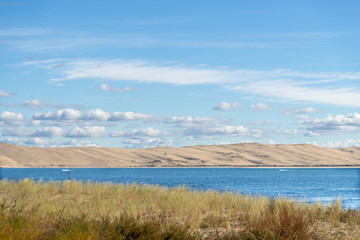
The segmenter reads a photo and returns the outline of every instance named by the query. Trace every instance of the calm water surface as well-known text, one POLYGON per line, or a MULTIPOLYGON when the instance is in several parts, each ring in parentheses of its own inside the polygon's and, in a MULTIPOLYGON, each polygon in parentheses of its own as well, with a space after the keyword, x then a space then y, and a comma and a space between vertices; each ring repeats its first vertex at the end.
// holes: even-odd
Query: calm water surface
MULTIPOLYGON (((255 195, 262 195, 272 197, 283 196, 309 202, 320 201, 326 204, 341 197, 343 207, 348 207, 354 209, 360 209, 360 168, 348 168, 326 169, 322 168, 308 169, 259 169, 237 168, 73 168, 70 173, 70 177, 74 180, 100 182, 123 183, 134 183, 155 184, 170 187, 184 185, 190 189, 203 190, 234 191, 232 192, 255 195)), ((45 181, 58 180, 62 181, 67 179, 67 172, 62 171, 62 169, 46 168, 16 168, 10 169, 4 168, 0 170, 0 178, 4 178, 16 180, 26 178, 45 181)))

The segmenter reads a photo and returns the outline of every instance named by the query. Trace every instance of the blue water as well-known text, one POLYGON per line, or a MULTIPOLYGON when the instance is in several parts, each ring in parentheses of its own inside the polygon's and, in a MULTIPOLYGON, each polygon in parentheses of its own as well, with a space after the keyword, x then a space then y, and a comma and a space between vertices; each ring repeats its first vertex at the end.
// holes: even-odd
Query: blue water
MULTIPOLYGON (((134 183, 154 184, 171 187, 183 185, 191 189, 202 190, 232 191, 238 193, 267 196, 272 197, 283 196, 311 203, 315 201, 322 201, 325 205, 341 197, 343 207, 354 209, 360 209, 360 168, 327 169, 323 168, 307 169, 259 169, 237 168, 73 168, 70 173, 70 178, 74 180, 100 182, 123 183, 134 183)), ((10 169, 4 168, 0 170, 0 178, 4 178, 16 180, 26 178, 45 181, 58 180, 62 181, 67 179, 68 173, 56 168, 18 168, 10 169)))

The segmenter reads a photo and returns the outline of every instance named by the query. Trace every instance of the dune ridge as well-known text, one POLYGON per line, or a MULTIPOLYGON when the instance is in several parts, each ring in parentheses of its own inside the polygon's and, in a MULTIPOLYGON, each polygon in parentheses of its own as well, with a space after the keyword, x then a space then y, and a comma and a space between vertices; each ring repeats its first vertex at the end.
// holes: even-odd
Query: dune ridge
POLYGON ((0 143, 0 167, 8 168, 17 167, 324 167, 328 166, 339 167, 360 167, 360 147, 342 148, 327 148, 306 144, 289 144, 271 145, 255 143, 247 143, 224 145, 208 145, 181 147, 165 147, 142 149, 130 149, 98 147, 70 147, 50 148, 28 147, 12 145, 4 143, 0 143))

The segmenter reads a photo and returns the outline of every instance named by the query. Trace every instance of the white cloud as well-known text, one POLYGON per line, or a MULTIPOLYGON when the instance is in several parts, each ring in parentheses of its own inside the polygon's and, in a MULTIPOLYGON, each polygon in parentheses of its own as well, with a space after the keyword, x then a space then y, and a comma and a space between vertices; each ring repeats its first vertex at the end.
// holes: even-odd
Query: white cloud
POLYGON ((343 106, 356 107, 360 107, 360 91, 356 88, 347 88, 333 89, 326 87, 321 88, 317 88, 311 87, 311 84, 306 84, 302 82, 297 82, 290 80, 276 80, 272 81, 262 81, 256 82, 246 86, 240 86, 232 88, 238 90, 245 91, 264 96, 271 97, 275 97, 288 100, 309 102, 325 104, 329 104, 343 106))
POLYGON ((239 126, 223 125, 230 121, 219 117, 212 117, 214 118, 208 117, 194 118, 191 116, 187 116, 185 117, 173 117, 165 121, 165 123, 170 124, 176 124, 176 126, 182 129, 183 134, 189 138, 207 138, 212 139, 213 137, 224 136, 236 136, 243 135, 249 130, 243 126, 239 126))
POLYGON ((2 90, 0 90, 0 97, 9 97, 13 96, 13 94, 2 90))
POLYGON ((264 139, 264 134, 265 134, 264 130, 260 129, 251 129, 249 132, 249 136, 253 138, 262 139, 264 139))
POLYGON ((40 109, 41 109, 46 106, 49 106, 49 103, 47 102, 42 101, 35 99, 33 100, 25 100, 23 104, 22 105, 23 107, 35 110, 40 109))
POLYGON ((46 127, 42 129, 36 130, 34 134, 32 134, 32 136, 41 137, 47 137, 62 136, 64 132, 61 128, 53 126, 54 127, 46 127))
POLYGON ((2 136, 16 136, 20 137, 27 136, 31 136, 34 132, 33 130, 18 128, 10 128, 8 129, 4 129, 2 132, 2 136))
POLYGON ((345 139, 347 140, 337 141, 331 141, 320 144, 319 145, 324 147, 335 148, 355 147, 356 147, 360 146, 360 140, 358 139, 359 140, 349 139, 345 139))
POLYGON ((296 137, 299 133, 300 132, 296 129, 292 129, 294 130, 282 130, 282 133, 285 135, 290 135, 288 136, 296 137))
POLYGON ((157 137, 163 135, 169 135, 169 133, 165 131, 148 127, 149 128, 139 129, 141 130, 134 129, 128 132, 120 131, 116 131, 109 134, 110 137, 119 137, 138 138, 157 137))
POLYGON ((281 122, 274 120, 260 120, 258 121, 254 121, 250 122, 250 124, 257 125, 269 125, 278 124, 281 122))
POLYGON ((240 106, 240 104, 236 102, 230 103, 223 101, 225 102, 221 102, 220 105, 217 105, 213 106, 213 109, 216 110, 228 111, 238 107, 240 106))
POLYGON ((334 116, 330 114, 325 118, 321 119, 322 118, 313 118, 305 117, 299 118, 298 123, 306 126, 306 130, 308 130, 307 136, 315 136, 318 134, 327 134, 335 132, 360 132, 360 113, 353 113, 345 116, 340 114, 334 116))
POLYGON ((27 145, 35 146, 39 146, 43 147, 47 145, 48 143, 47 141, 37 137, 33 138, 31 138, 24 142, 27 145))
POLYGON ((250 106, 250 109, 261 110, 271 110, 273 109, 272 106, 264 104, 265 103, 258 102, 260 103, 257 103, 253 105, 250 106))
POLYGON ((127 86, 123 88, 114 88, 111 86, 107 84, 101 84, 100 89, 103 91, 107 91, 120 93, 124 92, 133 91, 137 91, 140 89, 138 88, 131 88, 127 86))
POLYGON ((7 125, 20 125, 24 123, 25 118, 21 113, 17 113, 5 111, 4 111, 0 113, 0 126, 7 125))
POLYGON ((200 136, 204 135, 208 136, 215 135, 220 135, 235 136, 242 135, 247 132, 248 132, 248 129, 242 126, 227 126, 207 127, 195 126, 197 127, 190 127, 188 128, 184 131, 185 135, 192 136, 200 136))
POLYGON ((293 113, 297 114, 312 113, 316 112, 317 110, 311 107, 307 107, 307 108, 298 109, 293 111, 293 113))
POLYGON ((299 114, 304 114, 317 112, 317 110, 315 108, 311 107, 307 107, 305 108, 297 109, 289 108, 285 108, 281 110, 281 114, 282 113, 288 116, 290 115, 299 114))
POLYGON ((44 127, 46 128, 36 130, 19 128, 11 128, 3 130, 2 135, 4 136, 8 136, 27 137, 49 137, 62 136, 64 132, 61 128, 53 126, 51 127, 44 127))
POLYGON ((49 106, 49 103, 44 101, 40 101, 40 100, 35 99, 33 100, 25 100, 22 104, 12 103, 8 104, 6 103, 0 103, 0 106, 6 107, 27 108, 35 110, 40 109, 42 109, 44 107, 49 106))
POLYGON ((0 121, 8 122, 13 121, 23 121, 25 119, 24 116, 20 113, 9 112, 7 111, 3 111, 0 115, 0 121))
POLYGON ((85 114, 78 110, 72 109, 66 108, 68 109, 63 109, 56 111, 52 111, 45 113, 35 113, 32 118, 35 120, 61 121, 134 121, 143 120, 147 122, 158 121, 164 120, 162 117, 145 114, 141 113, 127 112, 120 112, 108 113, 101 109, 91 109, 85 114))
POLYGON ((102 110, 103 109, 92 109, 91 108, 85 117, 85 119, 89 120, 102 121, 107 121, 111 116, 111 114, 102 110))
POLYGON ((126 144, 126 147, 131 148, 147 148, 151 147, 170 146, 172 145, 172 140, 167 138, 163 138, 161 137, 171 135, 166 131, 165 131, 148 127, 149 128, 139 129, 141 130, 134 129, 130 131, 126 132, 122 131, 116 131, 109 134, 110 137, 119 137, 124 138, 123 143, 126 144))
POLYGON ((24 143, 21 139, 15 138, 8 138, 4 139, 1 139, 0 142, 5 143, 11 144, 14 145, 23 145, 24 143))
POLYGON ((117 81, 123 80, 150 83, 162 83, 179 85, 200 84, 220 84, 225 86, 230 89, 242 91, 248 94, 256 94, 268 97, 297 101, 301 101, 319 103, 353 107, 360 107, 360 91, 355 81, 360 79, 360 72, 304 72, 285 69, 277 69, 265 71, 257 70, 247 70, 241 69, 235 70, 203 68, 204 67, 188 67, 178 64, 156 64, 144 61, 107 60, 85 59, 63 59, 58 61, 38 62, 26 62, 25 65, 34 65, 40 67, 44 67, 53 71, 54 76, 53 81, 61 81, 81 79, 103 79, 117 81), (337 81, 349 81, 350 79, 354 85, 347 88, 337 88, 331 83, 337 81), (62 68, 53 68, 60 63, 64 63, 62 68))
POLYGON ((214 125, 226 122, 228 122, 229 121, 222 118, 216 117, 199 117, 193 118, 190 114, 189 116, 185 116, 179 117, 174 116, 169 119, 166 120, 165 123, 173 124, 177 124, 177 126, 183 127, 187 127, 196 125, 200 125, 205 126, 214 125))
POLYGON ((168 147, 172 145, 172 141, 171 139, 153 138, 140 138, 138 139, 126 139, 122 142, 127 145, 125 146, 128 148, 143 148, 162 147, 168 147))
POLYGON ((80 111, 72 109, 62 109, 55 112, 48 112, 44 114, 39 113, 35 113, 33 116, 33 119, 36 120, 76 120, 81 118, 82 114, 80 111))
POLYGON ((0 142, 9 143, 9 144, 18 145, 22 145, 41 147, 96 147, 98 146, 94 143, 90 141, 79 141, 75 139, 72 139, 69 141, 56 140, 49 138, 44 139, 37 137, 33 138, 30 138, 26 140, 25 140, 18 138, 11 138, 1 139, 0 142))
POLYGON ((317 137, 321 135, 322 134, 314 132, 312 131, 307 131, 304 135, 304 136, 309 137, 317 137))
POLYGON ((108 135, 111 137, 124 137, 125 136, 125 132, 123 131, 116 131, 112 132, 108 135))
POLYGON ((213 83, 225 82, 224 74, 229 76, 233 74, 227 74, 220 70, 213 70, 194 68, 187 68, 180 66, 164 66, 152 64, 142 61, 126 61, 118 60, 108 61, 84 60, 80 60, 70 61, 66 63, 66 67, 62 69, 62 75, 64 76, 53 80, 57 81, 72 80, 76 79, 91 78, 114 80, 123 80, 143 82, 154 82, 167 83, 179 85, 213 83))
POLYGON ((140 113, 126 112, 114 112, 109 119, 109 121, 130 121, 143 120, 147 120, 152 118, 152 116, 150 115, 140 113))
POLYGON ((79 141, 75 139, 71 139, 70 141, 62 142, 60 142, 52 143, 51 147, 84 147, 98 147, 98 145, 90 141, 79 141))
POLYGON ((105 131, 105 127, 99 126, 86 126, 84 127, 75 127, 74 129, 67 131, 64 135, 65 137, 72 138, 84 138, 101 137, 104 135, 105 131))

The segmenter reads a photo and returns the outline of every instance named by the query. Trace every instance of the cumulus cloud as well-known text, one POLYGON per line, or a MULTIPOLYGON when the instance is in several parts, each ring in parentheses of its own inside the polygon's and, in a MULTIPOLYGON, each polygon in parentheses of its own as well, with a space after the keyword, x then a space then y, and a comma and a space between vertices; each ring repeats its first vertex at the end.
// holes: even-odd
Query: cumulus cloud
POLYGON ((284 130, 281 132, 285 135, 286 135, 290 136, 295 137, 299 134, 299 130, 295 129, 291 130, 284 130))
POLYGON ((40 100, 35 99, 33 100, 25 100, 22 104, 14 103, 6 104, 8 103, 0 103, 0 106, 7 107, 25 108, 27 108, 35 110, 42 109, 44 107, 49 106, 49 103, 44 101, 40 101, 40 100))
POLYGON ((180 128, 184 135, 191 139, 192 138, 212 138, 222 136, 236 136, 243 135, 249 130, 243 126, 239 126, 225 125, 229 120, 223 118, 217 117, 198 117, 194 118, 191 116, 183 116, 181 117, 172 117, 166 120, 165 123, 170 124, 175 124, 179 128, 180 128))
POLYGON ((317 137, 321 135, 320 133, 311 131, 307 131, 304 135, 304 136, 309 137, 317 137))
POLYGON ((315 108, 311 107, 307 107, 305 108, 297 109, 289 108, 285 108, 281 110, 281 114, 282 112, 283 114, 288 116, 290 115, 301 114, 305 114, 317 112, 317 110, 315 108))
POLYGON ((262 129, 251 129, 249 132, 249 136, 252 138, 263 139, 265 134, 264 130, 262 129))
POLYGON ((80 111, 72 109, 61 109, 61 110, 49 112, 45 113, 46 114, 36 113, 33 116, 34 121, 35 120, 76 120, 81 118, 82 114, 80 111))
POLYGON ((124 137, 126 133, 123 131, 116 131, 109 133, 109 137, 124 137))
POLYGON ((166 135, 170 134, 166 131, 161 130, 148 127, 149 128, 139 129, 141 130, 134 129, 128 132, 120 131, 116 131, 109 134, 110 137, 119 137, 138 138, 157 137, 162 135, 166 135))
POLYGON ((180 117, 174 116, 166 120, 165 123, 171 124, 175 124, 180 127, 187 127, 191 126, 198 125, 206 126, 213 125, 213 126, 217 124, 228 122, 229 121, 222 118, 216 117, 197 117, 193 118, 190 114, 189 116, 182 116, 180 117))
POLYGON ((26 145, 39 146, 43 146, 47 145, 47 141, 37 137, 33 138, 31 138, 24 142, 26 145))
POLYGON ((213 128, 197 126, 195 127, 190 127, 188 128, 184 131, 185 135, 192 136, 205 136, 220 135, 235 136, 242 135, 247 132, 248 132, 248 129, 242 126, 223 126, 211 127, 213 128))
POLYGON ((143 120, 147 120, 152 119, 152 116, 150 115, 140 113, 128 112, 114 112, 109 119, 109 121, 130 121, 143 120))
POLYGON ((44 147, 97 147, 97 144, 94 143, 90 141, 79 141, 76 139, 72 139, 69 141, 64 141, 57 139, 46 138, 44 139, 37 137, 33 138, 25 139, 17 138, 12 138, 0 139, 0 143, 1 142, 7 143, 15 145, 20 145, 24 146, 25 145, 29 146, 44 147))
POLYGON ((172 144, 172 140, 167 138, 163 138, 161 137, 171 135, 166 131, 165 131, 148 127, 149 128, 139 129, 141 130, 135 129, 127 132, 121 131, 115 131, 109 134, 110 137, 119 137, 124 138, 123 143, 126 144, 126 147, 133 148, 146 148, 150 147, 171 146, 172 144))
POLYGON ((339 148, 352 147, 356 147, 360 146, 360 141, 358 138, 357 140, 351 139, 345 139, 347 140, 335 141, 331 141, 320 144, 317 144, 320 146, 332 148, 339 148))
POLYGON ((6 139, 1 139, 0 142, 5 143, 11 144, 14 145, 23 145, 23 140, 22 140, 18 138, 4 138, 6 139))
POLYGON ((125 146, 128 148, 143 148, 162 147, 168 147, 172 145, 172 141, 171 139, 153 138, 141 138, 139 139, 126 139, 122 142, 127 145, 125 146))
POLYGON ((25 100, 23 104, 22 105, 23 107, 35 110, 39 109, 43 109, 42 108, 50 105, 48 104, 50 103, 42 101, 35 99, 33 100, 25 100))
POLYGON ((19 136, 17 137, 29 136, 33 134, 34 132, 33 130, 18 128, 10 128, 8 129, 4 129, 2 132, 2 136, 19 136))
POLYGON ((253 105, 250 106, 250 109, 261 110, 271 110, 273 109, 272 106, 264 104, 265 103, 258 102, 260 103, 257 103, 253 105))
POLYGON ((11 138, 1 139, 0 141, 6 143, 14 145, 18 145, 22 146, 26 145, 29 146, 44 147, 48 147, 50 142, 54 142, 50 140, 50 141, 36 137, 34 138, 30 138, 26 140, 21 139, 17 138, 11 138))
POLYGON ((47 137, 62 136, 64 132, 61 128, 53 126, 54 127, 46 127, 42 129, 36 130, 34 134, 32 134, 32 136, 41 137, 47 137))
POLYGON ((344 115, 339 114, 334 116, 330 114, 325 118, 313 118, 305 117, 299 118, 298 123, 306 126, 306 130, 308 130, 307 136, 312 136, 310 135, 316 136, 316 134, 327 134, 335 132, 356 132, 360 131, 360 113, 353 113, 352 114, 344 115))
POLYGON ((103 109, 91 109, 84 118, 85 119, 89 120, 102 121, 107 121, 111 116, 111 114, 102 110, 103 109))
POLYGON ((24 123, 25 119, 25 118, 21 113, 17 113, 5 111, 4 111, 0 113, 0 126, 7 125, 20 125, 24 123))
POLYGON ((223 101, 225 102, 221 102, 220 105, 217 105, 213 106, 213 109, 216 110, 228 111, 238 107, 240 106, 240 104, 236 102, 230 103, 223 101))
POLYGON ((85 114, 78 110, 72 109, 63 109, 56 111, 52 111, 45 113, 36 113, 32 116, 34 120, 42 120, 65 121, 85 120, 90 121, 136 121, 140 120, 149 121, 159 121, 163 119, 160 117, 141 113, 127 112, 116 112, 112 113, 106 112, 101 109, 91 109, 85 114))
POLYGON ((0 97, 11 97, 14 95, 11 93, 7 92, 3 90, 0 90, 0 97))
POLYGON ((2 135, 4 136, 8 136, 27 137, 49 137, 62 136, 64 132, 61 128, 53 126, 54 127, 46 127, 42 129, 32 130, 34 129, 15 128, 11 128, 3 130, 2 135))
POLYGON ((280 122, 276 120, 258 120, 260 121, 255 121, 249 122, 250 124, 257 125, 272 125, 279 124, 280 122))
POLYGON ((105 131, 105 127, 101 126, 87 126, 83 127, 76 127, 68 131, 64 134, 65 137, 72 138, 84 138, 101 137, 104 135, 105 131))
POLYGON ((103 91, 107 91, 120 93, 125 92, 133 91, 137 91, 140 89, 138 88, 131 88, 127 86, 123 88, 115 88, 107 84, 101 84, 100 89, 103 91))

